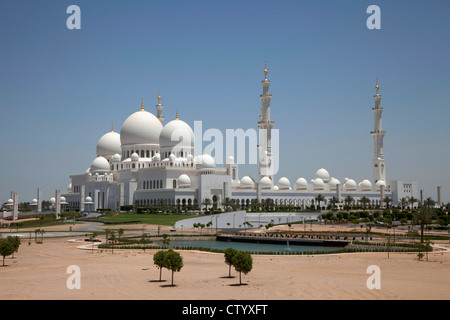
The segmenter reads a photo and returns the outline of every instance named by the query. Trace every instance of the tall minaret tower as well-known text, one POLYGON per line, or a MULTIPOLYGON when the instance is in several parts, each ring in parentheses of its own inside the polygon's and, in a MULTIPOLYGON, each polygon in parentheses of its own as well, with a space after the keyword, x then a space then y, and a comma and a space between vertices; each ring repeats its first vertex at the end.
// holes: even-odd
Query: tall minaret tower
POLYGON ((386 163, 384 158, 383 149, 383 141, 386 131, 382 131, 382 115, 383 109, 380 105, 381 97, 382 97, 379 93, 378 79, 377 79, 375 88, 376 90, 376 94, 374 97, 375 106, 372 110, 374 114, 374 131, 370 132, 374 140, 374 150, 373 169, 373 173, 374 183, 380 180, 386 181, 386 163))
POLYGON ((158 101, 158 105, 156 105, 157 113, 157 117, 160 121, 162 125, 166 117, 162 116, 163 106, 161 103, 161 97, 160 92, 159 90, 158 101))
POLYGON ((262 81, 263 90, 263 94, 259 96, 262 102, 260 121, 258 122, 259 132, 259 169, 258 173, 259 179, 258 181, 265 176, 268 176, 274 182, 274 172, 272 154, 271 136, 271 131, 274 125, 274 121, 270 121, 270 104, 272 96, 269 92, 270 80, 267 79, 268 70, 267 69, 267 65, 265 65, 264 74, 266 78, 262 81))

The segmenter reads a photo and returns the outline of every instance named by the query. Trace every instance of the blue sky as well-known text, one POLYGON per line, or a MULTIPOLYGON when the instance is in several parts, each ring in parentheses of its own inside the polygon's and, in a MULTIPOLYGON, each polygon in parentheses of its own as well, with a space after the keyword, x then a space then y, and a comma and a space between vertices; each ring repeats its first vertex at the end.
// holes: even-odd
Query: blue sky
MULTIPOLYGON (((0 201, 7 201, 11 190, 19 191, 19 201, 30 201, 35 197, 37 187, 42 187, 45 199, 53 197, 55 188, 65 192, 70 174, 84 172, 95 157, 96 141, 114 125, 117 132, 128 116, 139 109, 142 97, 148 110, 154 113, 159 89, 167 121, 173 119, 177 108, 181 119, 193 126, 194 120, 203 120, 203 128, 234 129, 257 128, 264 63, 268 63, 272 95, 272 119, 280 132, 281 167, 278 176, 286 175, 293 184, 300 175, 310 180, 322 165, 334 176, 342 180, 350 176, 359 181, 366 177, 371 178, 373 116, 372 112, 375 77, 380 81, 383 108, 383 127, 387 134, 384 140, 388 179, 416 179, 426 195, 436 199, 436 186, 442 185, 444 201, 450 202, 449 138, 450 46, 448 17, 450 2, 446 0, 422 1, 365 1, 361 0, 299 1, 55 1, 3 1, 0 5, 0 145, 1 155, 0 178, 0 201), (375 4, 381 8, 381 30, 370 30, 366 28, 367 6, 375 4), (67 30, 67 7, 73 3, 81 7, 81 30, 67 30)), ((257 174, 256 166, 242 166, 240 173, 257 174)))

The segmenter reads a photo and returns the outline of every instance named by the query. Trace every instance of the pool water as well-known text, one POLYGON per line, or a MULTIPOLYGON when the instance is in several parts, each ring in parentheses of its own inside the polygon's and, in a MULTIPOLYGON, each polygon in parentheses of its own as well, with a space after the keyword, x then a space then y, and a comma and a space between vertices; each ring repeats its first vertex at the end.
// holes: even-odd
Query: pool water
MULTIPOLYGON (((169 247, 199 247, 217 249, 224 250, 228 248, 233 248, 237 250, 247 251, 252 252, 284 252, 291 251, 289 252, 320 251, 327 251, 331 252, 342 248, 331 247, 317 246, 294 245, 290 243, 289 247, 287 244, 275 244, 259 243, 237 242, 214 241, 206 240, 179 240, 172 240, 169 245, 169 247)), ((157 244, 162 245, 162 242, 157 244)))

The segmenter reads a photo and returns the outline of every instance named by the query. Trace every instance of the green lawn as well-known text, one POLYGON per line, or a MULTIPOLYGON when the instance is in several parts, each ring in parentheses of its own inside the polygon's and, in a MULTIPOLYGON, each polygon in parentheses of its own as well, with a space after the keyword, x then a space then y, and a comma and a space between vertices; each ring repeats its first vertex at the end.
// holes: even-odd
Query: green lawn
POLYGON ((165 214, 164 215, 148 214, 119 214, 111 217, 101 218, 101 220, 112 222, 120 222, 135 221, 139 221, 144 224, 165 225, 169 226, 173 225, 180 220, 192 218, 197 216, 189 215, 165 214))

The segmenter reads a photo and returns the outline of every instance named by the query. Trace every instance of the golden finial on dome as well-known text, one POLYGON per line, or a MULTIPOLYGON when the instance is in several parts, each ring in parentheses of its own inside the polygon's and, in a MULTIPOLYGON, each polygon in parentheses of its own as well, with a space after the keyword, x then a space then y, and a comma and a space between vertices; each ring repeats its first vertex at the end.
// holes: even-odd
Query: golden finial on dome
POLYGON ((180 119, 178 117, 178 112, 176 108, 176 120, 180 119))
POLYGON ((141 110, 142 112, 144 109, 144 101, 142 97, 141 110))
POLYGON ((267 80, 268 69, 267 71, 267 63, 265 63, 265 66, 264 73, 267 80))
POLYGON ((376 86, 375 87, 377 95, 379 90, 378 78, 376 78, 376 86))
POLYGON ((160 105, 161 100, 160 89, 159 92, 158 99, 160 105))
POLYGON ((114 132, 114 124, 112 122, 112 127, 111 132, 114 132))

